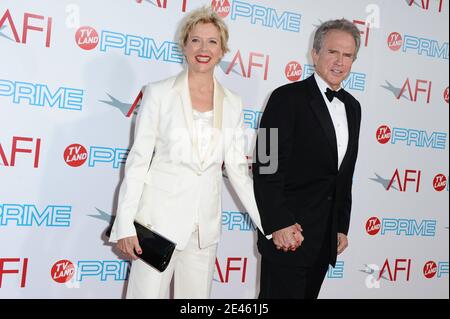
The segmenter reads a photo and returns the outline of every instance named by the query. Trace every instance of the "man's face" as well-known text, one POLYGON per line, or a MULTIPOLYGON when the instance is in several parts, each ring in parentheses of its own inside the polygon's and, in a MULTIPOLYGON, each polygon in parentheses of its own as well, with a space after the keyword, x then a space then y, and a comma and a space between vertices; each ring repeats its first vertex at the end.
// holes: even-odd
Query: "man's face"
POLYGON ((312 56, 317 74, 321 76, 330 87, 331 89, 336 90, 339 88, 342 82, 349 74, 355 57, 356 49, 355 41, 351 34, 338 30, 331 30, 325 35, 322 47, 319 52, 312 50, 312 56))

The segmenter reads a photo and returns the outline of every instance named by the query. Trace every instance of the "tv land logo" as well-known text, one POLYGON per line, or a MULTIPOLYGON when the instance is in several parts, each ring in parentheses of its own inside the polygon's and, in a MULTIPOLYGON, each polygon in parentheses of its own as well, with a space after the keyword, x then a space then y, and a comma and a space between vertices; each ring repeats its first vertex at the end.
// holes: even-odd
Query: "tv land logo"
MULTIPOLYGON (((366 81, 367 75, 364 73, 354 72, 350 72, 347 78, 342 82, 342 86, 344 89, 360 91, 365 91, 366 87, 366 81)), ((312 65, 306 64, 303 68, 303 79, 305 79, 309 77, 314 74, 315 70, 314 66, 312 65)))
POLYGON ((260 4, 254 4, 242 1, 234 0, 213 0, 211 4, 214 10, 223 18, 230 16, 231 20, 247 21, 252 24, 283 31, 293 32, 297 33, 301 31, 301 21, 302 15, 298 13, 287 11, 282 12, 274 8, 264 6, 260 4))
POLYGON ((286 65, 285 72, 286 77, 289 81, 294 82, 298 81, 301 79, 302 75, 302 67, 300 63, 296 61, 291 61, 286 65))
POLYGON ((29 258, 9 257, 0 257, 0 288, 13 288, 17 287, 21 288, 25 288, 27 283, 27 278, 29 258))
POLYGON ((422 56, 427 56, 432 58, 448 60, 449 58, 449 42, 444 42, 440 43, 438 40, 427 38, 404 34, 404 35, 398 32, 391 32, 388 36, 387 41, 387 45, 389 49, 395 52, 412 53, 422 56))
POLYGON ((72 212, 72 206, 68 205, 48 205, 41 210, 38 205, 33 204, 13 203, 0 203, 0 229, 3 227, 9 227, 13 226, 20 227, 50 227, 57 228, 66 227, 66 228, 71 226, 72 212))
POLYGON ((97 47, 97 46, 99 42, 99 36, 97 32, 94 28, 87 26, 82 26, 76 31, 75 36, 76 44, 82 49, 87 50, 91 50, 97 47))
POLYGON ((446 262, 440 261, 436 263, 435 261, 429 261, 424 264, 423 269, 423 274, 426 279, 441 278, 445 275, 449 275, 449 262, 446 262))
POLYGON ((33 33, 31 43, 36 43, 41 42, 47 48, 51 47, 52 24, 53 18, 34 13, 26 12, 23 14, 23 18, 18 18, 14 19, 9 9, 6 9, 3 13, 0 11, 0 32, 1 37, 8 39, 17 43, 26 44, 31 30, 33 33), (38 37, 35 33, 37 32, 44 33, 38 37))
POLYGON ((444 99, 444 100, 448 105, 449 101, 449 87, 447 87, 444 91, 443 95, 444 99))
POLYGON ((400 236, 404 235, 410 237, 414 236, 421 237, 436 237, 436 232, 437 220, 423 220, 419 222, 415 219, 395 218, 382 218, 381 220, 377 217, 372 217, 367 220, 365 227, 367 234, 371 236, 392 234, 393 235, 400 236))
POLYGON ((82 260, 75 262, 73 262, 67 259, 63 259, 55 262, 50 269, 50 275, 53 281, 59 284, 65 284, 69 288, 79 288, 80 283, 87 280, 91 281, 96 280, 101 282, 112 281, 124 281, 128 279, 129 271, 132 264, 126 260, 82 260))
POLYGON ((182 64, 184 61, 184 56, 181 49, 177 43, 169 40, 162 41, 158 41, 152 38, 139 35, 133 35, 107 30, 103 30, 99 32, 91 26, 82 26, 76 32, 74 38, 76 45, 82 49, 91 51, 99 46, 99 50, 104 53, 109 52, 120 52, 126 56, 136 56, 140 58, 148 60, 161 61, 171 63, 182 64))
POLYGON ((35 168, 39 168, 39 166, 42 138, 29 137, 13 136, 11 143, 6 144, 4 140, 0 142, 0 166, 11 167, 19 166, 22 167, 26 166, 35 168), (20 159, 17 161, 18 154, 32 154, 27 156, 20 155, 20 159), (7 152, 8 147, 10 147, 11 152, 7 152))
POLYGON ((262 53, 254 52, 249 52, 248 55, 241 53, 241 50, 238 50, 233 56, 231 62, 226 61, 222 60, 219 64, 219 66, 226 75, 230 75, 232 73, 240 77, 251 79, 252 78, 261 78, 261 75, 265 81, 268 80, 269 74, 270 56, 266 54, 262 53), (255 72, 254 73, 255 69, 263 69, 259 72, 255 72))
POLYGON ((431 11, 435 12, 437 10, 438 13, 441 13, 443 11, 443 7, 444 1, 442 0, 436 1, 432 1, 433 5, 434 6, 430 7, 430 0, 405 0, 408 6, 410 7, 414 7, 422 9, 424 11, 431 11))
POLYGON ((405 128, 401 128, 393 127, 392 129, 387 125, 382 125, 377 129, 376 136, 377 141, 381 144, 384 145, 389 143, 394 145, 399 144, 404 144, 407 146, 413 146, 419 148, 429 148, 443 150, 447 149, 448 134, 443 132, 436 132, 428 133, 428 131, 405 128))
POLYGON ((57 87, 49 88, 48 84, 40 83, 35 83, 20 81, 13 81, 4 79, 0 79, 0 97, 6 97, 10 99, 11 103, 21 105, 27 105, 36 108, 50 108, 74 111, 82 111, 83 107, 84 90, 76 88, 66 87, 57 87))
POLYGON ((433 188, 434 188, 436 192, 441 192, 445 190, 445 189, 449 190, 447 180, 448 180, 446 176, 443 174, 439 174, 435 176, 433 180, 433 188))
POLYGON ((70 166, 75 168, 84 165, 87 161, 89 167, 95 167, 101 165, 108 164, 112 164, 112 169, 117 169, 124 165, 126 161, 129 151, 128 149, 118 148, 114 148, 98 146, 90 146, 89 150, 84 146, 80 144, 75 143, 75 144, 68 145, 64 151, 63 157, 66 164, 70 166))

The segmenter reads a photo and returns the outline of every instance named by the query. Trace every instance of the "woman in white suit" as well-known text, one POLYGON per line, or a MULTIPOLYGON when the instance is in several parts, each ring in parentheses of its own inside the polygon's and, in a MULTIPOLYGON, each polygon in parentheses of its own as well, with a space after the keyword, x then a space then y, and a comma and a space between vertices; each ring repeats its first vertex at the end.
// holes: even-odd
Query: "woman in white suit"
POLYGON ((214 77, 214 68, 228 50, 228 29, 222 19, 210 8, 203 7, 189 14, 182 24, 179 41, 187 61, 187 70, 175 77, 147 85, 137 119, 134 143, 128 156, 125 168, 125 176, 120 189, 118 210, 109 241, 118 241, 118 248, 133 259, 127 291, 127 298, 164 298, 167 294, 173 275, 174 277, 174 298, 209 298, 215 265, 216 252, 221 230, 221 212, 222 166, 224 162, 231 183, 256 226, 262 231, 246 157, 243 129, 242 99, 220 85, 214 77), (176 243, 176 248, 168 268, 161 273, 136 257, 141 251, 133 224, 134 220, 156 231, 176 243))

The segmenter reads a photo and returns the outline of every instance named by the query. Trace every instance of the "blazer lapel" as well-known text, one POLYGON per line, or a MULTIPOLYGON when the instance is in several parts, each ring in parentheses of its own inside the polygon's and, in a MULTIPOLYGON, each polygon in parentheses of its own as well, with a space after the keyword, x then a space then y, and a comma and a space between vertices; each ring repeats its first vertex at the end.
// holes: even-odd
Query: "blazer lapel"
POLYGON ((310 105, 320 124, 325 133, 327 140, 332 152, 333 159, 335 163, 335 167, 337 168, 338 159, 337 146, 336 135, 332 120, 325 102, 315 80, 312 75, 308 80, 308 82, 313 98, 310 105))
POLYGON ((182 105, 187 127, 192 143, 192 149, 195 162, 199 162, 200 155, 198 149, 198 139, 196 131, 194 129, 194 122, 193 118, 192 105, 189 88, 188 79, 188 72, 189 71, 185 70, 178 75, 174 83, 173 87, 178 93, 182 101, 182 105))

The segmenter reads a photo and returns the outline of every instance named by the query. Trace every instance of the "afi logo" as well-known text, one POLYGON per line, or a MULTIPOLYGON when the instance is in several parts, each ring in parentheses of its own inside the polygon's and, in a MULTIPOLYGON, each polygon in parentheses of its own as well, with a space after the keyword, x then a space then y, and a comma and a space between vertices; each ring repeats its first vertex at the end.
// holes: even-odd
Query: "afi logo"
POLYGON ((141 90, 136 97, 133 103, 132 104, 119 101, 119 100, 107 93, 109 100, 100 100, 100 102, 107 104, 111 106, 120 110, 126 117, 130 117, 134 114, 137 114, 137 110, 140 106, 140 103, 143 97, 143 91, 141 90))
POLYGON ((28 266, 28 258, 24 258, 22 261, 20 258, 0 258, 0 288, 2 287, 3 277, 6 274, 10 275, 12 274, 16 274, 19 276, 20 282, 20 288, 24 288, 26 286, 26 282, 28 266), (7 268, 6 270, 5 268, 5 264, 10 264, 10 263, 14 264, 14 266, 10 265, 6 266, 7 268), (15 267, 14 270, 10 268, 15 267))
POLYGON ((393 51, 398 51, 403 45, 403 39, 400 33, 396 32, 392 32, 388 37, 387 43, 389 48, 393 51))
POLYGON ((415 183, 416 185, 416 193, 418 193, 420 188, 421 171, 419 170, 405 170, 404 174, 403 175, 403 179, 401 178, 400 173, 398 169, 396 169, 396 170, 390 181, 390 182, 387 188, 387 191, 389 191, 395 182, 398 187, 400 192, 406 192, 407 190, 408 183, 415 183))
POLYGON ((424 276, 428 279, 430 279, 436 276, 437 272, 437 264, 433 261, 428 261, 424 266, 423 268, 423 272, 424 276))
POLYGON ((381 228, 381 224, 380 220, 376 217, 372 217, 368 219, 366 223, 366 232, 370 235, 374 236, 374 235, 378 234, 381 228))
POLYGON ((447 180, 446 176, 442 174, 438 174, 438 175, 434 177, 433 184, 434 189, 438 192, 442 192, 447 186, 447 180))
POLYGON ((383 274, 387 271, 388 277, 390 281, 397 281, 397 276, 399 272, 406 272, 406 281, 410 281, 411 263, 411 259, 395 259, 393 268, 389 263, 389 259, 387 258, 382 267, 379 274, 378 280, 380 280, 383 274))
POLYGON ((289 81, 295 82, 300 80, 302 75, 302 69, 301 64, 295 61, 292 61, 288 63, 285 69, 285 73, 286 77, 289 81))
POLYGON ((58 283, 65 283, 71 280, 72 278, 75 274, 75 267, 73 263, 71 261, 67 260, 61 260, 56 262, 53 266, 51 270, 51 276, 54 281, 58 283))
POLYGON ((213 0, 212 3, 212 8, 220 17, 225 18, 229 15, 231 11, 231 7, 229 1, 227 0, 213 0))
POLYGON ((354 23, 357 27, 360 25, 364 27, 363 31, 360 31, 361 36, 365 35, 364 46, 367 47, 368 47, 369 40, 369 36, 370 30, 371 29, 370 24, 363 20, 353 20, 353 25, 354 23))
POLYGON ((13 19, 8 8, 0 18, 0 30, 4 26, 6 22, 7 22, 11 29, 12 34, 14 38, 15 42, 20 43, 26 44, 27 40, 28 32, 30 31, 45 32, 45 47, 50 47, 52 26, 52 18, 50 17, 47 18, 44 16, 31 13, 24 13, 23 22, 22 39, 20 38, 19 33, 17 29, 13 19))
POLYGON ((381 144, 386 144, 390 141, 391 137, 391 131, 390 127, 386 125, 382 125, 377 129, 376 136, 377 141, 381 144))
POLYGON ((12 139, 12 144, 10 156, 8 161, 8 156, 7 158, 6 153, 0 142, 0 163, 4 166, 10 166, 14 167, 16 164, 16 157, 18 153, 22 153, 33 154, 34 152, 33 161, 33 167, 38 169, 39 165, 41 142, 40 138, 35 139, 30 137, 20 137, 14 136, 12 139))
POLYGON ((449 103, 449 87, 447 87, 444 92, 443 97, 444 95, 444 99, 447 104, 449 103))
POLYGON ((409 78, 407 78, 407 79, 400 90, 399 95, 398 93, 397 99, 400 99, 406 91, 409 95, 410 101, 415 102, 417 102, 419 92, 425 93, 427 94, 427 98, 426 100, 428 105, 430 103, 431 95, 432 83, 431 81, 423 80, 416 80, 414 84, 414 90, 412 89, 411 84, 409 78))
POLYGON ((85 50, 91 50, 97 47, 97 46, 99 42, 99 36, 97 32, 94 28, 87 26, 83 26, 78 29, 75 35, 76 44, 81 48, 85 50))
POLYGON ((235 271, 239 275, 239 279, 242 284, 246 282, 247 269, 248 257, 228 257, 226 260, 225 273, 225 277, 223 274, 224 272, 217 258, 215 263, 217 272, 219 277, 218 281, 222 283, 230 283, 230 273, 235 271))
MULTIPOLYGON (((430 0, 406 0, 408 5, 411 7, 414 5, 420 7, 424 10, 428 11, 430 9, 429 4, 430 6, 430 0)), ((438 12, 441 13, 442 11, 443 4, 443 0, 439 0, 438 12)), ((437 1, 433 1, 434 3, 437 1)))
POLYGON ((112 163, 112 167, 117 170, 121 165, 125 164, 129 151, 128 149, 117 148, 113 148, 97 146, 91 146, 88 153, 87 148, 80 144, 71 144, 65 149, 64 154, 64 159, 67 165, 74 167, 78 167, 84 164, 87 159, 89 167, 94 167, 102 163, 112 163))
POLYGON ((264 72, 263 78, 266 80, 268 79, 269 66, 270 60, 270 56, 260 53, 250 52, 248 56, 244 56, 245 60, 243 58, 240 49, 234 56, 231 62, 227 66, 227 62, 222 62, 222 68, 225 69, 225 74, 229 75, 233 70, 233 73, 239 74, 245 78, 252 78, 252 72, 254 68, 262 68, 264 72), (239 66, 239 71, 234 70, 237 63, 239 66))
MULTIPOLYGON (((160 8, 167 9, 167 4, 168 0, 145 0, 156 6, 160 8)), ((182 12, 186 12, 187 0, 182 0, 182 12)), ((138 3, 140 4, 144 1, 142 0, 134 0, 138 3)))

